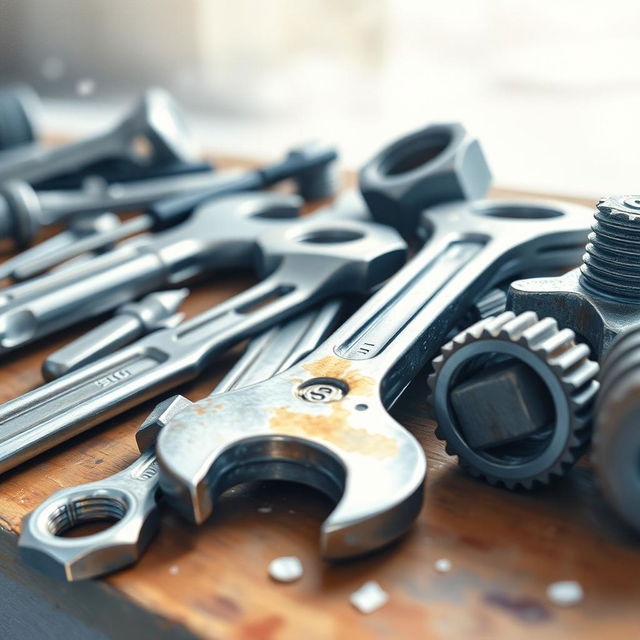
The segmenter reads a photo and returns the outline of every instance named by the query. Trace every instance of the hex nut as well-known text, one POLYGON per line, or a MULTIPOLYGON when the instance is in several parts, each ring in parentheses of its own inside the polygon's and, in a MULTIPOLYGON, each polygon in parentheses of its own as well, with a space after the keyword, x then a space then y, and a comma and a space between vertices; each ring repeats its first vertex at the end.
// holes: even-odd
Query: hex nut
POLYGON ((479 141, 470 135, 462 125, 457 123, 441 123, 430 125, 396 140, 376 154, 359 172, 360 189, 375 220, 394 227, 404 235, 413 235, 418 224, 419 215, 425 208, 450 201, 479 199, 485 196, 491 184, 491 173, 479 141))

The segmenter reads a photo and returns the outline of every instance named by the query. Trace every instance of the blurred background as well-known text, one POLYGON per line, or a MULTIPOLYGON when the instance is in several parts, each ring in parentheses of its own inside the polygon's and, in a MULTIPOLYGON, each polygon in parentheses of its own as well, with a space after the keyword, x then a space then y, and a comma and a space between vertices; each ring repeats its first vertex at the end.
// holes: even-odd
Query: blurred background
POLYGON ((450 0, 446 3, 415 0, 79 0, 0 0, 0 84, 18 79, 33 84, 45 100, 44 130, 75 135, 105 129, 147 86, 161 86, 169 90, 192 116, 192 125, 207 150, 274 158, 288 145, 318 136, 340 144, 347 165, 356 168, 389 139, 433 120, 460 120, 482 139, 499 185, 547 192, 598 197, 609 192, 637 192, 640 97, 640 3, 632 0, 519 0, 450 0))

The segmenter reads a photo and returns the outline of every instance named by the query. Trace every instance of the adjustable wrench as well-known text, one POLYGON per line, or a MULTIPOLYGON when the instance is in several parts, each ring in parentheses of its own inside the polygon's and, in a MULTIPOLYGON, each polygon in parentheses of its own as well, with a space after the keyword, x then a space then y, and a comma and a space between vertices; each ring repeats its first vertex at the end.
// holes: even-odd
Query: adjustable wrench
POLYGON ((268 228, 288 226, 299 211, 302 202, 297 196, 272 193, 236 194, 202 207, 184 223, 151 236, 136 237, 112 251, 25 283, 18 284, 0 291, 0 353, 9 351, 85 319, 98 315, 135 298, 168 285, 178 285, 206 273, 223 268, 251 267, 256 238, 268 228))
MULTIPOLYGON (((210 361, 229 347, 329 297, 368 293, 394 273, 404 262, 407 247, 396 231, 375 223, 307 219, 265 232, 256 242, 258 272, 266 278, 249 289, 177 326, 157 331, 114 353, 20 397, 0 407, 0 471, 7 470, 62 441, 143 401, 197 376, 210 361)), ((180 249, 189 252, 189 242, 180 249)))
POLYGON ((146 207, 145 213, 127 221, 104 236, 98 234, 85 240, 81 246, 69 246, 63 260, 84 251, 92 250, 141 231, 164 229, 182 222, 195 207, 209 200, 242 191, 255 191, 288 179, 293 179, 301 196, 308 200, 322 199, 334 195, 338 181, 337 172, 337 152, 335 148, 317 143, 308 143, 291 149, 282 160, 250 170, 230 170, 151 179, 135 182, 105 185, 77 191, 36 191, 25 181, 13 180, 4 184, 0 190, 0 237, 11 234, 22 246, 31 241, 41 227, 61 222, 79 214, 103 211, 125 211, 146 207))
MULTIPOLYGON (((157 531, 159 523, 159 499, 157 464, 154 453, 155 438, 166 421, 189 402, 183 397, 178 395, 159 403, 143 424, 137 442, 141 455, 130 466, 108 478, 56 492, 44 501, 24 520, 19 545, 22 558, 29 565, 47 574, 71 581, 86 579, 124 568, 139 558, 157 531), (93 535, 78 537, 63 537, 65 531, 83 522, 107 519, 120 512, 122 517, 105 530, 93 535)), ((315 348, 336 325, 345 305, 334 299, 272 328, 251 341, 242 356, 215 389, 214 394, 254 384, 288 368, 315 348)))
POLYGON ((517 273, 571 264, 579 255, 591 220, 587 208, 561 203, 484 201, 475 203, 453 203, 432 208, 422 213, 422 226, 431 239, 419 253, 318 349, 286 372, 249 388, 206 398, 191 404, 172 419, 159 434, 156 451, 161 471, 160 484, 170 504, 190 520, 201 524, 210 514, 221 492, 243 481, 275 478, 303 482, 324 492, 338 503, 322 527, 321 543, 324 556, 335 559, 359 555, 388 544, 406 531, 421 507, 426 463, 423 450, 414 438, 386 412, 421 368, 439 349, 462 312, 483 291, 517 273))

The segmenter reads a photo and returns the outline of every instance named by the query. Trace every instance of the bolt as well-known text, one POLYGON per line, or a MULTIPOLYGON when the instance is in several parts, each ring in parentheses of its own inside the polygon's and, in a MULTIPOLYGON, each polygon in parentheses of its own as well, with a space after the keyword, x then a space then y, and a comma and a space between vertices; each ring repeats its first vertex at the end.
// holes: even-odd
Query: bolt
POLYGON ((571 328, 588 343, 595 358, 599 360, 605 355, 614 339, 627 328, 640 323, 640 200, 635 195, 605 198, 599 202, 581 266, 559 277, 536 278, 516 281, 511 284, 506 307, 518 314, 530 309, 540 316, 550 316, 556 318, 560 326, 571 328))

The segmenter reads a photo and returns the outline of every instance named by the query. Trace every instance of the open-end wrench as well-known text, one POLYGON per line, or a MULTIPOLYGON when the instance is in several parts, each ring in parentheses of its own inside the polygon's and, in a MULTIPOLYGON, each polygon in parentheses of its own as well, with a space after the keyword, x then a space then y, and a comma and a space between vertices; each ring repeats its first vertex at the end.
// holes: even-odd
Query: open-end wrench
MULTIPOLYGON (((24 519, 19 545, 22 558, 31 566, 49 575, 71 581, 91 578, 126 567, 139 558, 157 531, 159 522, 158 477, 154 448, 157 433, 172 416, 189 403, 183 396, 175 396, 158 404, 143 424, 137 442, 141 455, 127 468, 105 479, 55 492, 24 519), (63 537, 66 531, 85 522, 108 519, 118 515, 122 516, 104 531, 87 536, 63 537)), ((214 394, 256 383, 288 368, 315 348, 336 325, 345 305, 336 299, 323 304, 270 329, 252 340, 241 357, 215 389, 214 394)))
POLYGON ((0 352, 9 351, 82 320, 100 314, 162 287, 178 285, 206 273, 219 269, 251 267, 256 239, 269 228, 287 226, 298 213, 302 202, 298 196, 265 192, 252 194, 238 194, 203 206, 184 223, 153 235, 134 238, 114 250, 75 265, 5 289, 0 292, 0 352))
MULTIPOLYGON (((241 191, 255 191, 288 179, 295 181, 299 194, 307 200, 323 199, 334 195, 338 184, 337 169, 337 153, 336 148, 318 143, 307 143, 291 149, 281 160, 250 170, 231 169, 224 171, 198 173, 119 184, 102 184, 102 188, 93 188, 74 191, 49 191, 37 192, 25 181, 13 180, 4 184, 0 190, 0 236, 11 235, 22 245, 29 243, 41 227, 62 222, 77 214, 104 211, 119 211, 146 208, 145 213, 123 223, 120 228, 103 236, 98 234, 79 246, 69 246, 61 260, 142 231, 163 229, 182 222, 196 207, 206 201, 241 191)), ((45 269, 52 264, 34 266, 35 271, 45 269)))
POLYGON ((147 91, 131 112, 110 131, 63 146, 50 148, 34 147, 27 153, 21 153, 6 159, 0 157, 0 183, 15 177, 33 183, 53 176, 78 170, 101 159, 122 156, 136 158, 143 164, 173 160, 190 161, 194 156, 194 145, 176 105, 168 93, 158 88, 147 91), (140 146, 146 147, 141 154, 140 146))
POLYGON ((3 405, 0 409, 0 471, 7 470, 62 441, 143 401, 197 376, 212 359, 233 345, 327 298, 368 293, 392 275, 404 262, 407 247, 395 230, 375 223, 307 219, 296 221, 284 228, 271 228, 256 241, 257 270, 264 280, 236 296, 174 327, 157 331, 114 353, 3 405))
POLYGON ((386 412, 424 364, 437 352, 461 314, 482 291, 517 273, 570 264, 577 258, 589 226, 589 209, 564 203, 485 201, 476 203, 454 203, 432 208, 422 214, 422 227, 430 233, 430 240, 414 259, 397 274, 319 348, 288 371, 260 384, 194 402, 168 422, 158 437, 156 450, 161 470, 160 484, 169 502, 191 521, 203 522, 213 510, 215 501, 224 490, 246 480, 278 478, 311 484, 338 502, 321 529, 322 553, 328 558, 342 558, 362 554, 387 544, 407 530, 420 508, 426 464, 422 447, 386 412))

